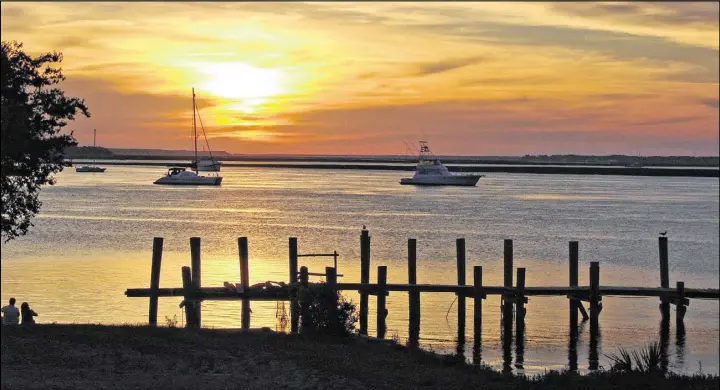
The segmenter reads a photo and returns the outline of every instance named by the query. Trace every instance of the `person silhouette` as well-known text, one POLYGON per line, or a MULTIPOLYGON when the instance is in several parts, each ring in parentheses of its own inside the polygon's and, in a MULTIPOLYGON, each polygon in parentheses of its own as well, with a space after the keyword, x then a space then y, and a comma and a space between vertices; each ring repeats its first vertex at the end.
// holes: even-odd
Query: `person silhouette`
POLYGON ((0 309, 4 315, 3 316, 3 325, 18 325, 20 313, 15 305, 16 301, 14 297, 9 299, 9 305, 5 306, 0 309))
POLYGON ((23 302, 21 305, 22 323, 23 325, 30 324, 35 324, 35 322, 34 317, 39 315, 35 311, 31 309, 30 309, 29 305, 27 302, 23 302))

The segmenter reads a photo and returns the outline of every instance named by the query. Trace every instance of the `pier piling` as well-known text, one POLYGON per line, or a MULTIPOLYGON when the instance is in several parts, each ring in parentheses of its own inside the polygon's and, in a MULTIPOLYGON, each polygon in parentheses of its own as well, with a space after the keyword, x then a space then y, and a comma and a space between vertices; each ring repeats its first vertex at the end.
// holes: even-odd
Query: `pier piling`
MULTIPOLYGON (((298 256, 297 238, 293 237, 289 237, 289 285, 294 287, 298 280, 298 256)), ((297 298, 291 300, 290 304, 291 318, 291 333, 298 333, 299 323, 298 306, 299 304, 297 298)))
MULTIPOLYGON (((465 238, 457 238, 456 243, 457 277, 457 283, 460 287, 466 285, 466 259, 465 238)), ((464 294, 458 292, 457 305, 458 309, 457 318, 458 343, 464 343, 465 337, 466 311, 466 299, 464 294)))
MULTIPOLYGON (((417 288, 411 288, 408 294, 409 298, 409 341, 408 345, 412 348, 418 347, 420 322, 420 294, 417 288)), ((416 239, 408 239, 408 284, 413 285, 417 284, 416 263, 417 252, 416 251, 416 239)))
MULTIPOLYGON (((363 229, 361 233, 361 284, 369 284, 370 266, 370 238, 368 230, 363 229)), ((368 296, 367 292, 360 292, 360 309, 359 318, 360 326, 359 333, 367 336, 368 318, 368 296)))
MULTIPOLYGON (((201 239, 197 237, 190 238, 191 256, 191 272, 192 282, 197 292, 202 288, 201 280, 201 239)), ((201 302, 197 301, 199 302, 195 302, 195 308, 198 328, 201 323, 201 302)))
POLYGON ((384 339, 386 331, 386 318, 387 314, 386 303, 386 293, 385 286, 387 283, 387 266, 378 266, 377 289, 377 337, 380 339, 384 339))
MULTIPOLYGON (((239 259, 240 273, 241 287, 243 291, 247 290, 250 286, 249 281, 249 256, 248 241, 247 237, 239 237, 238 242, 239 259)), ((247 331, 250 327, 250 299, 242 299, 241 318, 241 328, 247 331)))
POLYGON ((158 294, 163 247, 163 237, 154 237, 153 242, 150 289, 149 306, 149 326, 157 326, 158 298, 158 294))

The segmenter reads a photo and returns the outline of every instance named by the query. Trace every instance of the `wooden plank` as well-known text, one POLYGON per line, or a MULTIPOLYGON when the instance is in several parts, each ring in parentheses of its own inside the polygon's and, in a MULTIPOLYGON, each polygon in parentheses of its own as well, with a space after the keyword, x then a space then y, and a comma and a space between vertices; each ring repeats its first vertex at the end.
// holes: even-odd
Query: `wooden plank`
MULTIPOLYGON (((201 281, 201 239, 198 237, 190 237, 191 261, 191 268, 192 282, 194 286, 196 291, 198 291, 202 288, 201 281)), ((201 323, 201 302, 196 302, 195 307, 198 324, 199 327, 201 323)))
MULTIPOLYGON (((377 304, 377 337, 380 339, 384 339, 386 330, 385 320, 387 315, 385 294, 379 293, 376 300, 377 304)), ((379 266, 378 269, 378 284, 377 282, 379 292, 384 292, 384 287, 387 281, 387 266, 379 266)))
POLYGON ((158 292, 160 280, 160 275, 163 247, 163 237, 154 237, 153 242, 153 246, 151 270, 150 292, 149 303, 149 326, 157 326, 158 298, 159 297, 158 292))
MULTIPOLYGON (((624 296, 657 297, 664 296, 674 298, 676 294, 676 289, 672 288, 667 289, 650 287, 599 286, 599 291, 602 296, 624 296)), ((420 292, 434 292, 461 293, 468 297, 473 297, 473 286, 438 285, 422 284, 411 285, 407 284, 388 284, 383 288, 387 291, 408 291, 412 288, 416 288, 420 292)), ((566 287, 525 287, 525 296, 557 296, 589 294, 590 286, 566 287)), ((685 288, 685 297, 695 299, 720 299, 720 289, 693 289, 685 288)), ((363 291, 370 293, 377 291, 377 284, 347 283, 337 283, 337 289, 343 291, 363 291)), ((200 296, 208 294, 233 296, 239 298, 246 296, 238 293, 229 293, 225 287, 202 287, 200 296)), ((508 289, 502 286, 483 286, 483 294, 492 295, 514 294, 515 288, 508 289)), ((175 287, 173 288, 158 288, 158 297, 183 296, 183 287, 175 287)), ((150 288, 131 288, 126 290, 125 295, 133 298, 150 296, 150 288)), ((248 293, 247 297, 252 297, 254 293, 248 293)))
POLYGON ((334 257, 339 256, 338 254, 334 253, 330 253, 328 254, 298 254, 297 257, 334 257))

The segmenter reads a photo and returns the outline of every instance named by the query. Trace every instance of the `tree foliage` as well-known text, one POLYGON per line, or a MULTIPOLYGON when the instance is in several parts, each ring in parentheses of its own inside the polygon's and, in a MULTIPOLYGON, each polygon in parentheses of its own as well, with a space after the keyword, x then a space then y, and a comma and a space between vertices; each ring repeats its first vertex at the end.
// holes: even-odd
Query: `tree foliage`
POLYGON ((61 134, 62 129, 79 114, 90 116, 83 99, 67 97, 56 85, 65 80, 61 69, 52 65, 62 62, 62 54, 55 52, 33 57, 25 53, 21 43, 2 41, 0 64, 2 74, 1 109, 1 207, 2 237, 5 242, 25 234, 32 224, 31 219, 39 210, 41 205, 38 196, 41 186, 45 184, 54 184, 53 175, 63 169, 63 149, 77 144, 71 134, 61 134))

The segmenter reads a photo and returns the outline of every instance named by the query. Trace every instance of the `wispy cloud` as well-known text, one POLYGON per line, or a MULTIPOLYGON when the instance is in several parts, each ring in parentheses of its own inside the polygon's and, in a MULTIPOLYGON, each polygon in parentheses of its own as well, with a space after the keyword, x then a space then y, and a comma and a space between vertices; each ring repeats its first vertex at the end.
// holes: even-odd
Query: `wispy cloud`
POLYGON ((102 128, 103 142, 112 147, 188 148, 190 88, 196 87, 204 124, 216 148, 240 152, 293 153, 396 153, 404 148, 398 140, 423 134, 435 138, 439 153, 499 154, 565 151, 632 152, 640 146, 677 154, 669 139, 697 149, 697 153, 717 153, 717 125, 718 43, 717 3, 490 3, 349 3, 345 2, 91 3, 2 3, 2 38, 22 41, 30 52, 63 51, 68 92, 85 98, 94 116, 75 123, 79 140, 86 143, 93 127, 102 128))

